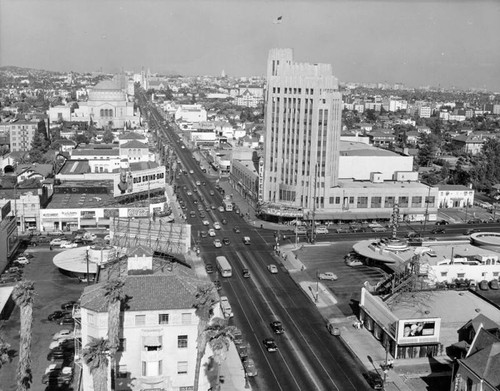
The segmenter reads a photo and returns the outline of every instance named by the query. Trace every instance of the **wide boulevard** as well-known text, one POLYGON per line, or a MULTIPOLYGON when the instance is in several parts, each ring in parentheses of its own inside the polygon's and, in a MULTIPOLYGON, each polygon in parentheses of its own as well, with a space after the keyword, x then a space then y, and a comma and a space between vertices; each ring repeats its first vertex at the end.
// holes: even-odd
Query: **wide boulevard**
MULTIPOLYGON (((256 363, 258 376, 250 379, 252 388, 258 390, 363 390, 369 388, 362 375, 364 369, 340 341, 328 333, 323 320, 312 303, 294 282, 285 270, 280 268, 278 274, 272 274, 266 269, 269 264, 279 264, 272 254, 274 235, 263 235, 264 231, 248 225, 240 216, 233 212, 220 212, 211 208, 212 204, 217 207, 222 206, 222 195, 216 190, 214 180, 209 180, 188 148, 184 147, 172 124, 166 124, 156 109, 141 96, 140 101, 143 110, 147 110, 150 128, 159 131, 158 136, 175 151, 176 160, 181 162, 181 167, 176 167, 177 195, 184 200, 186 206, 185 213, 192 227, 193 243, 199 243, 202 258, 215 266, 215 257, 222 254, 228 258, 233 268, 233 277, 222 279, 222 294, 228 296, 234 315, 230 322, 242 330, 243 336, 250 346, 249 355, 256 363), (221 222, 224 218, 227 222, 216 233, 216 238, 228 238, 231 244, 216 249, 213 244, 214 237, 200 238, 199 233, 213 227, 214 222, 221 222), (281 335, 274 335, 270 327, 270 322, 275 319, 282 321, 286 332, 281 335), (262 342, 265 337, 275 337, 278 352, 267 352, 262 342), (251 277, 246 280, 240 273, 243 268, 249 269, 251 277), (251 236, 251 245, 243 245, 242 236, 251 236), (203 219, 199 217, 198 205, 202 205, 206 215, 203 219), (178 175, 180 169, 188 171, 188 175, 178 175), (196 211, 196 218, 189 217, 189 211, 196 211), (196 181, 206 182, 205 186, 196 186, 196 181), (204 218, 210 222, 210 227, 202 224, 204 218), (190 196, 186 194, 195 188, 197 192, 190 196), (233 229, 238 225, 241 231, 237 234, 233 229)), ((214 273, 211 278, 218 279, 218 274, 214 273)))

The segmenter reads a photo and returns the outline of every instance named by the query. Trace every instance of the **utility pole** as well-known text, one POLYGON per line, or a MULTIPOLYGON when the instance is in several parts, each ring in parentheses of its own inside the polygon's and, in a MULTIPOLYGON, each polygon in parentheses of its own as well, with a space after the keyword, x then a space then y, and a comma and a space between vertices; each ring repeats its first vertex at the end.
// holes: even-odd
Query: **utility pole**
POLYGON ((317 184, 318 166, 316 162, 315 169, 314 181, 313 202, 312 220, 311 235, 311 243, 314 244, 315 242, 315 220, 316 204, 317 184))
POLYGON ((431 188, 429 185, 428 191, 428 195, 425 201, 426 205, 424 220, 424 223, 422 229, 422 235, 425 230, 428 218, 428 213, 430 198, 430 194, 431 188))

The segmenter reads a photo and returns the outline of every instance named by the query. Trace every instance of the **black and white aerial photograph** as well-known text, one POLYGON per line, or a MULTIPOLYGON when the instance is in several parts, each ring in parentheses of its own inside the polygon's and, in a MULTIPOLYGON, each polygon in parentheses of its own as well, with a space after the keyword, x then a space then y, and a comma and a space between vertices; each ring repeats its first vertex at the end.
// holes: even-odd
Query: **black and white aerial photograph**
POLYGON ((0 391, 499 391, 500 387, 500 4, 499 0, 0 0, 0 391))

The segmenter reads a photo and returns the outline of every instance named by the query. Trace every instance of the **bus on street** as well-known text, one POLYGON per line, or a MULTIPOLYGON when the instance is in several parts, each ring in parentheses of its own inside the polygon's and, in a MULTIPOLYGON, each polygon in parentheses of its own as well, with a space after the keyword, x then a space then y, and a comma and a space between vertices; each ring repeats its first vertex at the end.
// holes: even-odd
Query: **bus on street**
POLYGON ((225 256, 217 256, 216 259, 216 264, 219 271, 222 277, 231 277, 232 275, 232 268, 229 262, 225 256))
POLYGON ((224 205, 225 211, 232 211, 233 209, 233 205, 231 201, 229 200, 224 200, 224 205))

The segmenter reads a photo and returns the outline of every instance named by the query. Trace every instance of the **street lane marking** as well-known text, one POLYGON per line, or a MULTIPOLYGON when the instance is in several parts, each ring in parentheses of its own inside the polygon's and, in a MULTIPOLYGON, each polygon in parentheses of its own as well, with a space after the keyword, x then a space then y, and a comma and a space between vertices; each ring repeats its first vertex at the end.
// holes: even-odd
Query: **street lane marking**
MULTIPOLYGON (((293 350, 297 352, 297 356, 302 363, 307 372, 311 380, 315 385, 317 390, 321 389, 311 371, 310 367, 298 348, 292 340, 285 334, 286 339, 291 345, 293 350)), ((258 294, 261 296, 262 301, 265 305, 274 318, 278 318, 275 312, 272 308, 269 301, 264 297, 262 287, 259 282, 253 279, 253 283, 256 285, 258 294)), ((298 388, 301 389, 301 388, 291 370, 285 358, 278 348, 278 351, 288 369, 298 388)), ((251 297, 248 288, 244 285, 249 297, 258 313, 263 323, 266 324, 268 320, 264 320, 261 313, 256 306, 254 301, 251 297)), ((237 256, 243 264, 247 263, 240 252, 236 251, 237 256)), ((263 274, 260 268, 257 268, 261 277, 261 279, 263 274)), ((266 277, 262 279, 266 281, 266 277)), ((248 255, 252 255, 249 252, 248 255)), ((272 286, 269 287, 272 289, 272 286)), ((287 310, 283 308, 285 311, 287 310)))
MULTIPOLYGON (((291 315, 286 308, 285 305, 278 295, 275 294, 277 300, 280 304, 283 310, 288 316, 291 322, 295 327, 300 335, 301 335, 307 346, 310 351, 316 359, 323 370, 328 377, 335 388, 338 390, 340 390, 335 382, 331 377, 322 363, 322 362, 311 347, 307 341, 304 335, 296 323, 291 315)), ((278 279, 276 279, 278 285, 281 291, 285 293, 289 298, 292 302, 294 300, 286 293, 286 289, 281 285, 278 279)), ((270 287, 274 291, 273 286, 270 287)), ((350 382, 349 378, 346 376, 349 381, 350 382)), ((353 384, 351 383, 353 386, 355 388, 353 384)))

